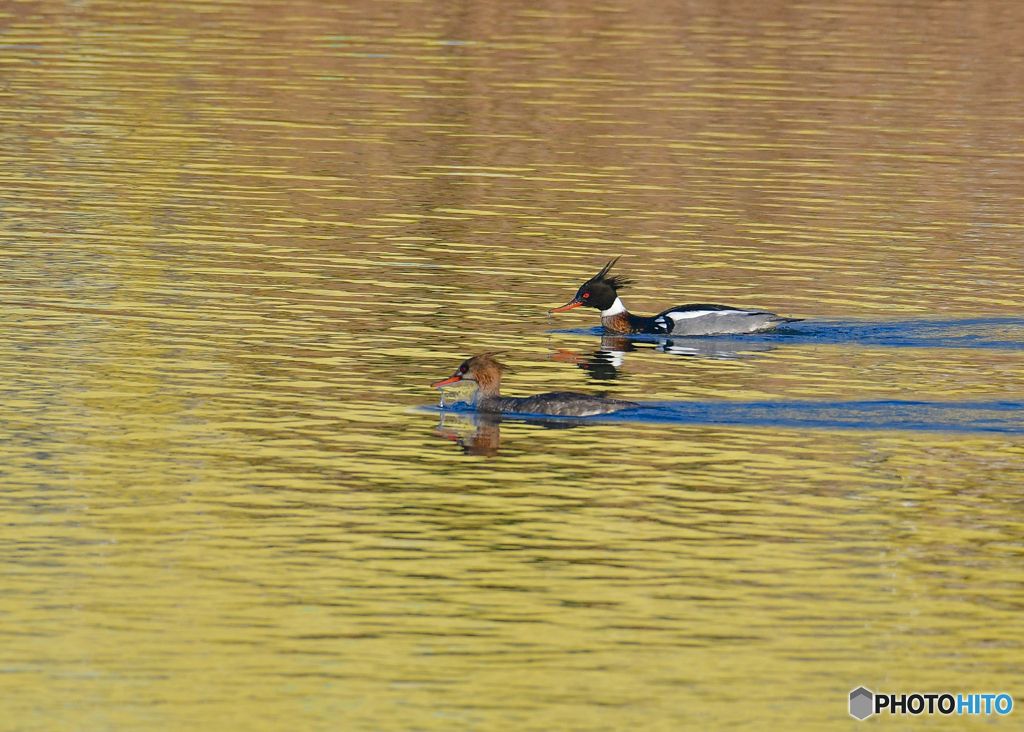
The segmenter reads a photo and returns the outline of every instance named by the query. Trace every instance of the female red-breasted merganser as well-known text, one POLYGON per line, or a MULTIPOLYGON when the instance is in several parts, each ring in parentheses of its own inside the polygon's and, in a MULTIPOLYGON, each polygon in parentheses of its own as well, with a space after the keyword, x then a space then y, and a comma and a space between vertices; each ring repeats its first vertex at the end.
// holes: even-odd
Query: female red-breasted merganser
POLYGON ((771 330, 782 324, 802 320, 784 317, 765 311, 747 310, 712 304, 692 304, 672 308, 652 317, 637 316, 628 312, 616 291, 634 283, 628 277, 607 275, 619 258, 614 258, 598 274, 583 284, 570 302, 549 312, 559 312, 582 306, 600 309, 604 328, 612 333, 699 336, 754 333, 771 330))
POLYGON ((525 414, 540 414, 565 417, 582 417, 610 413, 640 406, 632 402, 603 398, 575 392, 552 392, 526 397, 501 397, 500 392, 501 372, 509 368, 495 360, 493 351, 472 357, 464 361, 451 377, 430 385, 439 388, 464 380, 475 381, 477 385, 475 405, 478 410, 488 412, 503 412, 525 414))

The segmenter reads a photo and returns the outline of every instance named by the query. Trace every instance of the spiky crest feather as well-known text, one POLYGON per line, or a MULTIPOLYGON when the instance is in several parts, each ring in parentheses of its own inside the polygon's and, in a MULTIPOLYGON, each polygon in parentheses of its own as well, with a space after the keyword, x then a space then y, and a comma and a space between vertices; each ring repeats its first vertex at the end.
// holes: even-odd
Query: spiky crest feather
POLYGON ((593 285, 600 283, 606 284, 615 290, 623 289, 633 284, 633 280, 626 276, 620 275, 616 275, 609 277, 608 274, 614 265, 616 264, 620 257, 616 257, 608 262, 599 273, 589 280, 587 284, 593 285))

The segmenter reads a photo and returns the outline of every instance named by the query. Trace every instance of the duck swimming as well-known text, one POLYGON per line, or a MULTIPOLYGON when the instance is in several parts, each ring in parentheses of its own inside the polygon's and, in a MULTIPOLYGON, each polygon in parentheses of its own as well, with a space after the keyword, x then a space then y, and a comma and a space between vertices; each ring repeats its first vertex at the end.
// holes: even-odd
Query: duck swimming
POLYGON ((634 283, 630 278, 619 275, 609 276, 610 269, 618 262, 618 257, 607 263, 600 272, 581 286, 572 300, 563 306, 552 309, 549 313, 561 312, 581 306, 592 307, 601 311, 601 321, 606 330, 612 333, 699 336, 754 333, 772 330, 784 323, 796 322, 802 319, 783 317, 767 311, 742 309, 713 304, 692 304, 675 307, 650 317, 638 316, 628 312, 618 295, 618 291, 634 283))
POLYGON ((462 381, 474 381, 477 385, 475 404, 477 410, 484 412, 501 412, 525 414, 539 414, 563 417, 582 417, 611 413, 640 406, 633 402, 605 398, 574 392, 550 392, 527 397, 501 397, 500 392, 501 373, 509 368, 494 358, 496 352, 486 352, 470 358, 463 362, 451 377, 432 384, 431 387, 439 388, 462 381))

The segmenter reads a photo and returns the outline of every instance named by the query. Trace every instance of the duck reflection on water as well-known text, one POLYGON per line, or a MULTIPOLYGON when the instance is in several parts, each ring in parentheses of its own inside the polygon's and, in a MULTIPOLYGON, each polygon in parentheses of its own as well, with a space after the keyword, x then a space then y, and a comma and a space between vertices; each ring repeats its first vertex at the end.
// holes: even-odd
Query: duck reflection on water
POLYGON ((434 435, 456 442, 466 454, 493 457, 498 453, 500 445, 502 414, 493 412, 470 412, 454 414, 442 412, 439 424, 434 431, 434 435))
POLYGON ((776 347, 769 343, 734 339, 687 337, 674 339, 642 337, 638 338, 618 335, 603 335, 599 349, 588 354, 559 348, 551 356, 551 360, 575 364, 595 380, 609 380, 618 378, 627 353, 645 349, 683 357, 728 360, 739 359, 750 353, 760 353, 772 351, 776 347))
MULTIPOLYGON (((454 442, 463 449, 465 454, 492 457, 498 454, 501 442, 501 424, 507 419, 499 412, 457 411, 443 411, 434 432, 435 436, 454 442)), ((550 429, 572 429, 586 426, 591 423, 584 420, 574 418, 538 417, 533 418, 516 416, 508 420, 511 422, 550 429)))
MULTIPOLYGON (((441 412, 439 424, 433 429, 436 436, 455 442, 462 448, 465 454, 493 457, 499 452, 501 440, 501 424, 505 420, 501 412, 441 412)), ((544 417, 546 418, 514 418, 515 423, 535 426, 547 429, 571 429, 586 426, 587 422, 577 419, 544 417)))

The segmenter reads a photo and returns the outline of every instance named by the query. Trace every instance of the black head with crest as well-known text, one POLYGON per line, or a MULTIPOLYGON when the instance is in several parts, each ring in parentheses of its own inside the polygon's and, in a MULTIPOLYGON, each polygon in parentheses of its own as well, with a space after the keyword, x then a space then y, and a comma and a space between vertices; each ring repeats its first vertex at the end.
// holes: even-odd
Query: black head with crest
POLYGON ((574 298, 567 304, 549 311, 552 312, 559 312, 582 306, 594 307, 600 310, 606 310, 612 307, 617 297, 617 291, 634 283, 628 277, 620 275, 609 275, 609 273, 620 257, 616 257, 608 262, 597 274, 582 285, 577 292, 574 298))

